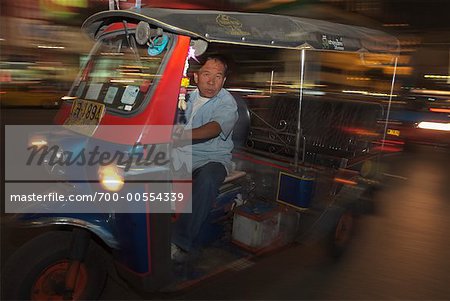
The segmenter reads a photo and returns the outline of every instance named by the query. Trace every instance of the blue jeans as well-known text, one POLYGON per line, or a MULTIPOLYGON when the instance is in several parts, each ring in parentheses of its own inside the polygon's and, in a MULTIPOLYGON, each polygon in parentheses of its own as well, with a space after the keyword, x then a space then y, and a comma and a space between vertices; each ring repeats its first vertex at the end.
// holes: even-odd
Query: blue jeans
POLYGON ((219 189, 223 182, 227 174, 225 167, 221 163, 215 162, 210 162, 201 167, 194 170, 192 176, 193 183, 192 192, 192 213, 181 214, 179 218, 174 225, 172 235, 172 242, 185 251, 190 251, 193 247, 194 242, 198 235, 203 224, 207 218, 213 204, 216 199, 219 189))

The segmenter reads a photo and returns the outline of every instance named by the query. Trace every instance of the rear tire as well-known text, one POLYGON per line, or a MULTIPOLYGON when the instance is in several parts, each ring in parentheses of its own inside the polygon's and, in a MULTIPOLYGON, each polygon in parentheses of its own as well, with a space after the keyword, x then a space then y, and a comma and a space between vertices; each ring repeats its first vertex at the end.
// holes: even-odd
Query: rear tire
POLYGON ((353 232, 353 213, 351 209, 337 206, 331 206, 321 213, 320 217, 314 217, 313 226, 304 235, 299 238, 299 241, 306 245, 314 245, 320 249, 324 256, 330 259, 337 260, 343 255, 350 243, 353 232))
POLYGON ((353 235, 353 231, 354 219, 353 214, 350 210, 346 210, 339 215, 337 219, 336 223, 333 229, 330 233, 329 240, 329 253, 332 258, 337 259, 341 257, 345 252, 349 245, 353 235))
MULTIPOLYGON (((72 232, 60 231, 52 231, 43 234, 33 239, 18 249, 8 260, 3 271, 4 279, 4 300, 63 300, 63 296, 65 285, 65 275, 70 264, 69 255, 72 236, 72 232)), ((85 259, 81 264, 78 272, 76 276, 77 280, 73 294, 73 300, 82 300, 97 299, 103 290, 106 281, 107 273, 106 265, 104 259, 101 255, 102 250, 96 243, 91 240, 85 259)))

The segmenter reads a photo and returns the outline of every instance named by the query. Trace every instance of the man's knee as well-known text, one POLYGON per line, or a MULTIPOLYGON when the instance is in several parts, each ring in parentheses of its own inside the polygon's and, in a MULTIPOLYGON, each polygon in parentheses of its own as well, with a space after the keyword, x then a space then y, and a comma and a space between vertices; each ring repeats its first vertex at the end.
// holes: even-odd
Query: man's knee
POLYGON ((210 162, 194 171, 194 181, 198 181, 205 184, 208 183, 214 183, 221 184, 224 180, 226 176, 226 170, 222 163, 215 162, 210 162))

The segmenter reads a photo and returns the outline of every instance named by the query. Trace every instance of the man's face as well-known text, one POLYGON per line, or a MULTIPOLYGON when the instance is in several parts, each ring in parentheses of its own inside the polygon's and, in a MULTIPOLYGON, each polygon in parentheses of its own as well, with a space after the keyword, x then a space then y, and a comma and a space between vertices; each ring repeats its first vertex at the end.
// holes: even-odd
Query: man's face
POLYGON ((219 60, 210 59, 202 66, 198 72, 194 74, 194 79, 200 93, 201 97, 211 98, 217 95, 223 86, 225 79, 225 67, 219 60))

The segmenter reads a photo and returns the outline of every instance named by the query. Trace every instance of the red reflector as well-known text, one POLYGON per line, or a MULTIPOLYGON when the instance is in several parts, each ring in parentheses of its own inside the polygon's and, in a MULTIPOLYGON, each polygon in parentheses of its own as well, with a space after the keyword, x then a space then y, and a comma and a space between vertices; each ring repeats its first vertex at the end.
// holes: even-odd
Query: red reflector
POLYGON ((431 112, 446 113, 450 113, 450 109, 440 108, 431 108, 429 109, 431 112))
POLYGON ((335 179, 334 177, 334 181, 340 183, 352 185, 356 185, 357 183, 357 182, 341 178, 336 177, 335 179))
POLYGON ((387 144, 405 145, 403 144, 405 144, 404 141, 394 140, 381 140, 381 142, 383 142, 387 144))

